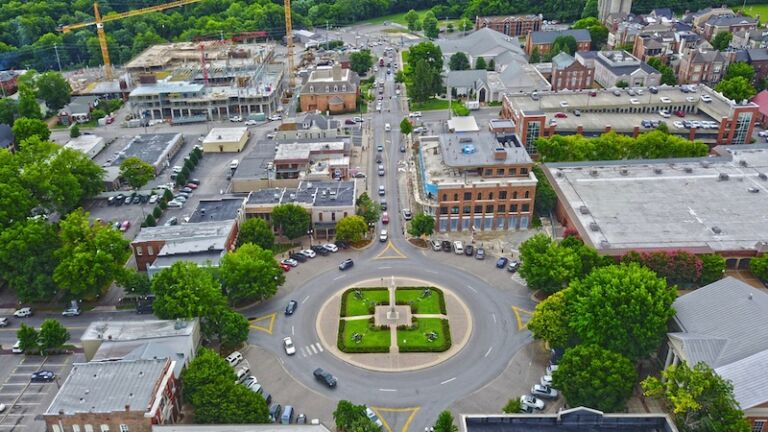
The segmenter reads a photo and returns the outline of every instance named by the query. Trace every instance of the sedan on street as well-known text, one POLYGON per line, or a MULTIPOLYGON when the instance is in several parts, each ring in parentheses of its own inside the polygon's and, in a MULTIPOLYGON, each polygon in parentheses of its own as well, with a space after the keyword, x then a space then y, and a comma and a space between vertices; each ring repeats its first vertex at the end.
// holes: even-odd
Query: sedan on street
POLYGON ((285 337, 283 340, 283 346, 285 351, 288 356, 296 354, 296 350, 291 338, 292 337, 285 337))
POLYGON ((496 267, 502 269, 506 266, 509 260, 505 257, 501 257, 497 260, 496 265, 496 267))
POLYGON ((285 309, 285 315, 289 316, 294 314, 296 310, 298 305, 297 301, 293 300, 290 300, 287 305, 285 309))

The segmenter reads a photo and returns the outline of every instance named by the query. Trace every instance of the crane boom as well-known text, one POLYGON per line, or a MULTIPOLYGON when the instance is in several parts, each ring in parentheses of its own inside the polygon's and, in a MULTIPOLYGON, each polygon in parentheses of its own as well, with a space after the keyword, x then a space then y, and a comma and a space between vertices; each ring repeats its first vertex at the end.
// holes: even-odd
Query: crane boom
POLYGON ((290 0, 284 0, 284 9, 286 33, 287 56, 288 58, 288 74, 289 88, 288 92, 292 94, 294 85, 294 76, 293 71, 294 67, 293 44, 291 9, 291 4, 290 0))

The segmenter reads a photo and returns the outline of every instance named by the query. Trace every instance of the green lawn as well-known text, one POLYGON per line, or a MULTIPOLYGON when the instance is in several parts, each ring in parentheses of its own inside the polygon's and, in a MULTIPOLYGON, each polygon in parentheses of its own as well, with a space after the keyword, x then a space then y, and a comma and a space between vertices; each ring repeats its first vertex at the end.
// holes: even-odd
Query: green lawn
POLYGON ((435 318, 413 319, 417 327, 413 330, 397 330, 397 340, 400 352, 442 352, 448 350, 451 345, 450 333, 447 320, 443 320, 435 318), (436 332, 438 336, 436 340, 430 342, 425 335, 432 331, 436 332))
POLYGON ((409 303, 413 302, 413 312, 416 314, 441 314, 441 299, 443 295, 441 291, 430 287, 431 296, 423 297, 423 287, 417 287, 415 288, 398 288, 396 292, 396 303, 409 303))
MULTIPOLYGON (((404 18, 406 12, 396 14, 383 16, 356 23, 357 24, 381 24, 387 22, 397 23, 402 25, 407 26, 407 23, 404 18)), ((419 15, 420 20, 428 9, 424 10, 416 11, 419 15)))
POLYGON ((765 22, 768 17, 768 4, 758 4, 756 5, 749 5, 744 8, 734 8, 735 11, 742 11, 746 15, 753 17, 759 17, 761 22, 765 22))
POLYGON ((389 352, 390 342, 390 329, 382 330, 372 329, 368 319, 359 319, 357 320, 346 320, 341 322, 338 344, 339 349, 344 352, 389 352), (362 339, 358 342, 354 341, 352 336, 356 333, 362 335, 362 339))
POLYGON ((440 110, 444 110, 448 109, 449 104, 447 99, 431 99, 423 103, 411 102, 410 111, 421 111, 440 110))
POLYGON ((389 304, 389 295, 387 289, 381 288, 362 288, 363 297, 359 300, 355 295, 355 289, 350 289, 345 292, 342 297, 342 308, 341 315, 347 317, 354 316, 367 315, 371 314, 369 308, 371 304, 381 304, 385 305, 389 304))

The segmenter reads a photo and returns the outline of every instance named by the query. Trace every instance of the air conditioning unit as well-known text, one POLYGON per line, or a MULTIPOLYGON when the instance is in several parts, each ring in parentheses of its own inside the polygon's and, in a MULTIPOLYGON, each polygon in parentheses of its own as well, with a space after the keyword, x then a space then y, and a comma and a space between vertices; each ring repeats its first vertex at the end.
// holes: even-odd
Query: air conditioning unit
POLYGON ((595 222, 591 222, 589 226, 591 231, 597 232, 598 230, 599 232, 599 225, 595 222))
POLYGON ((745 160, 739 160, 739 165, 743 167, 747 167, 748 166, 748 162, 745 160))
POLYGON ((712 232, 716 234, 720 234, 722 231, 718 226, 714 226, 712 227, 711 228, 712 232))
POLYGON ((579 210, 581 214, 589 214, 589 210, 587 206, 583 205, 581 206, 580 206, 579 210))
POLYGON ((623 168, 620 170, 620 174, 623 176, 627 176, 629 172, 627 168, 623 168))
POLYGON ((685 167, 684 170, 686 173, 691 173, 693 172, 693 168, 691 167, 685 167))
POLYGON ((719 180, 721 181, 725 181, 729 180, 729 175, 726 173, 720 173, 718 177, 719 180))
POLYGON ((662 172, 663 172, 661 168, 657 167, 655 168, 654 169, 654 173, 657 174, 662 174, 662 172))

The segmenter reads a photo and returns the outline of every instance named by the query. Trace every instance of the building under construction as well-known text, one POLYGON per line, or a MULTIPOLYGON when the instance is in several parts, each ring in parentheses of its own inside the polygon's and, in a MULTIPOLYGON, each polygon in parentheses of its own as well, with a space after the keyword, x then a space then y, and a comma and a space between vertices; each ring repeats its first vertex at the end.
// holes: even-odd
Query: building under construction
POLYGON ((221 119, 233 116, 247 117, 257 115, 269 115, 277 111, 281 95, 284 89, 284 65, 274 62, 274 46, 270 44, 236 44, 231 41, 206 41, 163 44, 151 47, 129 62, 125 67, 128 78, 134 88, 129 95, 130 109, 138 118, 165 119, 175 123, 195 121, 221 119))

